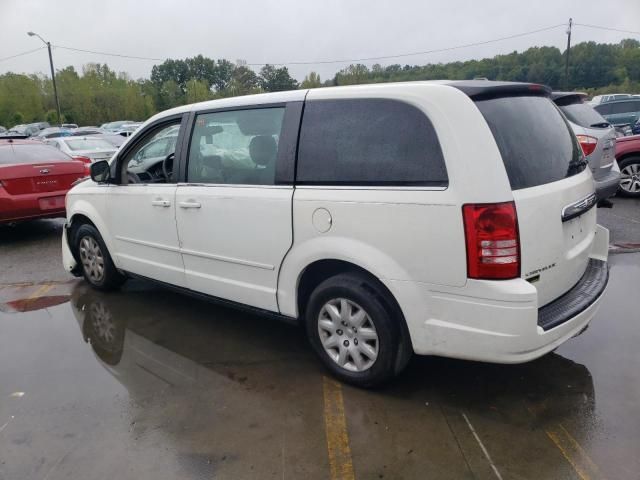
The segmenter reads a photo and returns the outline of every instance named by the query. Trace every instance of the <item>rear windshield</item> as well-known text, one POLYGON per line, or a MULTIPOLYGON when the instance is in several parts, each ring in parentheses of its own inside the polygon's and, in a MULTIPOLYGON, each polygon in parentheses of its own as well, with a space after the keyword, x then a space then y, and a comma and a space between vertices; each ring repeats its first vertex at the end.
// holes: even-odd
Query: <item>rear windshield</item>
POLYGON ((572 103, 574 104, 564 105, 559 107, 570 121, 580 126, 587 128, 608 128, 610 125, 594 108, 589 105, 582 103, 572 103))
POLYGON ((60 161, 73 160, 69 156, 55 148, 47 145, 27 144, 6 144, 0 146, 0 164, 36 163, 41 162, 60 161))
POLYGON ((89 138, 85 139, 67 139, 65 142, 71 150, 75 151, 82 150, 113 150, 113 145, 105 140, 97 138, 89 138))
POLYGON ((558 181, 581 172, 586 166, 586 161, 570 127, 555 105, 547 97, 529 96, 507 97, 478 100, 476 104, 490 127, 499 149, 513 190, 528 188, 558 181))

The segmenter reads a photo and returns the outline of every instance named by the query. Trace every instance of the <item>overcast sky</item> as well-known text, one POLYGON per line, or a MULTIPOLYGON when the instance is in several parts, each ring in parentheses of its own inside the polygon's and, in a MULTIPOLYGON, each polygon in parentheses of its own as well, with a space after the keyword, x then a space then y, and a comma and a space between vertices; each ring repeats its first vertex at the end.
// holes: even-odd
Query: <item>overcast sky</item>
MULTIPOLYGON (((570 16, 577 22, 635 31, 640 30, 640 0, 540 0, 536 1, 498 0, 388 0, 254 0, 134 0, 0 0, 0 58, 37 48, 41 41, 26 35, 27 30, 35 31, 55 45, 122 54, 159 58, 183 58, 201 54, 212 58, 243 59, 250 63, 278 63, 356 58, 391 55, 444 48, 503 37, 567 22, 570 16)), ((444 52, 378 61, 384 65, 398 63, 420 64, 489 57, 534 46, 551 45, 564 49, 566 42, 565 28, 556 29, 485 45, 444 52)), ((89 62, 108 63, 114 70, 127 72, 134 78, 149 77, 153 61, 128 59, 67 51, 57 48, 53 52, 56 69, 71 65, 80 70, 82 65, 89 62)), ((46 49, 32 54, 0 62, 0 72, 49 72, 46 49)), ((590 40, 601 42, 617 42, 623 38, 640 36, 574 26, 572 43, 590 40)), ((301 81, 310 70, 318 71, 324 81, 349 62, 340 64, 289 66, 291 74, 301 81)), ((370 65, 377 62, 361 62, 370 65)))

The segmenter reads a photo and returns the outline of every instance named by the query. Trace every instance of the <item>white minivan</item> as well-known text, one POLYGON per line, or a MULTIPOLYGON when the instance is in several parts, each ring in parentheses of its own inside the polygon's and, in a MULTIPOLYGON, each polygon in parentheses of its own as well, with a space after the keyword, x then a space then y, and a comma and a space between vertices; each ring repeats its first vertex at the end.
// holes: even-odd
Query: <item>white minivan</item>
POLYGON ((117 288, 128 277, 143 277, 188 292, 303 323, 312 347, 326 366, 340 379, 361 386, 373 386, 401 371, 413 353, 501 363, 519 363, 538 358, 584 330, 594 316, 608 280, 608 231, 596 223, 594 182, 581 149, 560 110, 550 101, 548 88, 533 84, 482 81, 444 81, 369 85, 292 91, 222 99, 175 108, 152 117, 131 136, 110 162, 93 163, 91 179, 78 184, 67 195, 63 251, 64 267, 99 289, 117 288), (174 139, 164 151, 158 145, 169 131, 174 139), (136 153, 152 147, 162 154, 141 156, 136 153))

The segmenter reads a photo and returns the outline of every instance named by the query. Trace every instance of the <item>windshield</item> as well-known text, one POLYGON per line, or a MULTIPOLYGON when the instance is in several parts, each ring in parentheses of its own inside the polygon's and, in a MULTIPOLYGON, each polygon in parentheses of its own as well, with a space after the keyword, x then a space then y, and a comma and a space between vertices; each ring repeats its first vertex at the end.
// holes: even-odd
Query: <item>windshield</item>
POLYGON ((96 138, 87 138, 85 139, 69 139, 65 142, 70 149, 74 151, 85 150, 113 150, 113 145, 105 140, 96 138))
POLYGON ((477 101, 476 105, 480 110, 492 131, 504 163, 512 189, 515 190, 532 187, 558 181, 578 173, 586 168, 586 161, 570 127, 555 105, 547 97, 529 96, 521 97, 506 97, 477 101))

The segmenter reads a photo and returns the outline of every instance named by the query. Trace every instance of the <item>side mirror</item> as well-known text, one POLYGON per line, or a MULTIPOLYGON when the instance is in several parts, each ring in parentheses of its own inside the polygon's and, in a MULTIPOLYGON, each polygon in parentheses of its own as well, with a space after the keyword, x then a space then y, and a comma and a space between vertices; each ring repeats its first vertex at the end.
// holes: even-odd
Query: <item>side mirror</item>
POLYGON ((90 169, 90 175, 92 180, 97 183, 106 183, 110 176, 110 166, 108 161, 103 160, 91 164, 90 169))

